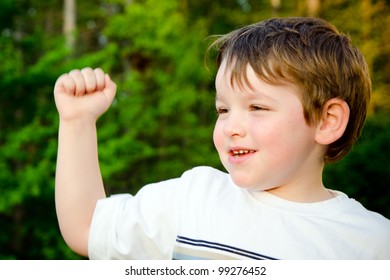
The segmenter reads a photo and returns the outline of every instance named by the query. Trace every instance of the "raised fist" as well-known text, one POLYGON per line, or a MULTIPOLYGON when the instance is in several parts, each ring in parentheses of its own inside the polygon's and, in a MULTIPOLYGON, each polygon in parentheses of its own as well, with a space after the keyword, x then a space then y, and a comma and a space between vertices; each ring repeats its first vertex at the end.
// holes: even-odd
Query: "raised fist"
POLYGON ((100 68, 93 69, 88 67, 81 70, 73 70, 66 74, 61 75, 57 80, 54 87, 54 95, 57 109, 62 120, 69 120, 82 119, 96 121, 110 106, 115 96, 116 90, 116 84, 112 81, 108 75, 103 72, 100 68))

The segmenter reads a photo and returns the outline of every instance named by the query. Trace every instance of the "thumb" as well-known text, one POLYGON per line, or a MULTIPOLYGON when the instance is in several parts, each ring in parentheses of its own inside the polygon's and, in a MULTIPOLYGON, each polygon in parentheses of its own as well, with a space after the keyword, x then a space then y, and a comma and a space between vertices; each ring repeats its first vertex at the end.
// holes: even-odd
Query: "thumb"
POLYGON ((110 105, 114 99, 116 94, 116 90, 117 86, 116 86, 115 82, 112 81, 108 74, 105 74, 105 87, 103 90, 103 92, 106 97, 110 105))

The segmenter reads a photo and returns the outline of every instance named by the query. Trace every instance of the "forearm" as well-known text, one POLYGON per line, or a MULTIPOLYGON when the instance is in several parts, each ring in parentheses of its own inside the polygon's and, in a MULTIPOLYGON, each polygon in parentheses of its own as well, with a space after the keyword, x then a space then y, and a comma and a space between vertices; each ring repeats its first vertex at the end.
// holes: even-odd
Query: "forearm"
POLYGON ((97 136, 95 123, 91 121, 82 121, 60 122, 58 147, 57 165, 55 184, 56 207, 60 228, 63 236, 68 245, 76 252, 85 256, 88 254, 88 237, 90 225, 97 200, 105 197, 105 193, 100 171, 98 159, 97 136))

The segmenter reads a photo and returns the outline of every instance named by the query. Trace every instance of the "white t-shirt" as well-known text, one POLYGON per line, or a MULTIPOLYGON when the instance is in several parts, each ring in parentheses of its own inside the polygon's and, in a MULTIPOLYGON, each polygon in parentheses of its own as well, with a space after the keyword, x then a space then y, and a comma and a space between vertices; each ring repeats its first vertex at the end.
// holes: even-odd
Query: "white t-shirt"
POLYGON ((390 259, 390 221, 379 214, 367 210, 359 203, 339 191, 334 199, 313 203, 298 203, 284 200, 263 191, 250 191, 235 186, 228 174, 209 167, 198 167, 184 173, 181 177, 145 186, 134 197, 128 194, 116 195, 98 201, 91 225, 89 240, 89 258, 94 259, 302 259, 390 259))

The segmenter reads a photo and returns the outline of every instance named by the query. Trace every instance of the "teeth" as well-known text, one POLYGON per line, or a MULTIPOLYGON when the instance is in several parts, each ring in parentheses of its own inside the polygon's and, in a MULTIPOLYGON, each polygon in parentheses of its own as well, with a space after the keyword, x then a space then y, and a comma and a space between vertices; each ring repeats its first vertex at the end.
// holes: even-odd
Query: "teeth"
POLYGON ((236 150, 232 151, 234 155, 240 155, 247 154, 252 152, 254 151, 244 150, 236 150))

